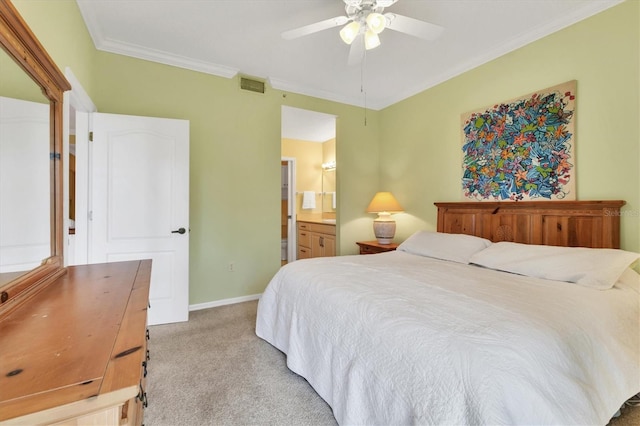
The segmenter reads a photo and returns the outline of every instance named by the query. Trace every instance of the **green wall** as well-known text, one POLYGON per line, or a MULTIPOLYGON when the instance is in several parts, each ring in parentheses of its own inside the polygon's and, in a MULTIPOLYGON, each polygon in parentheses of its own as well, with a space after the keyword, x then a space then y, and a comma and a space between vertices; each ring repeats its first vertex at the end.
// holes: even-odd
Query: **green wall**
POLYGON ((40 42, 60 69, 64 73, 67 66, 71 67, 75 75, 89 94, 91 94, 94 82, 94 58, 97 52, 87 30, 75 0, 11 0, 40 42))
POLYGON ((43 1, 35 0, 16 0, 15 4, 36 35, 61 69, 69 66, 101 112, 186 119, 190 122, 190 305, 260 293, 280 266, 280 208, 281 106, 285 105, 337 115, 337 158, 346 165, 338 173, 340 235, 338 243, 341 254, 357 253, 356 239, 371 238, 371 219, 363 212, 378 187, 378 112, 369 111, 365 127, 363 109, 267 88, 265 95, 240 90, 237 78, 228 79, 95 50, 75 2, 70 0, 43 1), (234 262, 234 272, 227 271, 230 262, 234 262))
POLYGON ((190 119, 191 160, 190 187, 190 242, 190 304, 260 293, 280 266, 281 105, 287 105, 337 115, 338 157, 346 164, 355 164, 342 170, 340 198, 359 202, 341 204, 340 213, 342 253, 355 252, 355 238, 362 230, 352 221, 362 216, 367 197, 375 192, 377 179, 377 152, 376 125, 370 123, 365 127, 357 108, 268 89, 264 95, 240 90, 237 78, 227 79, 107 53, 98 53, 96 76, 99 84, 93 96, 101 112, 190 119), (227 271, 230 262, 234 262, 234 272, 227 271))
POLYGON ((621 220, 622 248, 640 252, 640 133, 639 129, 640 59, 640 2, 628 1, 501 57, 383 110, 381 119, 380 178, 396 196, 407 213, 396 216, 399 240, 405 238, 417 229, 435 229, 437 216, 434 201, 461 201, 461 168, 462 158, 461 113, 491 105, 571 80, 577 80, 576 131, 575 153, 577 200, 621 199, 626 201, 621 220))
POLYGON ((363 212, 376 190, 392 190, 407 212, 397 216, 399 240, 419 228, 435 228, 435 201, 459 200, 460 183, 460 113, 573 79, 578 80, 577 131, 577 189, 579 199, 620 198, 628 202, 622 222, 624 248, 640 251, 638 213, 640 209, 639 166, 638 44, 639 8, 637 1, 625 3, 381 111, 368 111, 366 127, 363 109, 270 89, 263 95, 241 91, 237 79, 228 79, 98 51, 94 47, 74 0, 17 0, 13 2, 60 68, 70 67, 101 112, 189 119, 191 140, 190 203, 190 304, 195 304, 260 293, 280 265, 280 109, 284 105, 337 115, 338 250, 342 254, 357 254, 356 240, 373 239, 371 224, 373 217, 363 212), (228 263, 234 262, 235 272, 228 272, 228 263))
POLYGON ((15 62, 7 53, 0 49, 0 74, 2 77, 0 80, 0 96, 31 101, 40 103, 49 104, 49 100, 44 95, 39 85, 34 82, 15 62))

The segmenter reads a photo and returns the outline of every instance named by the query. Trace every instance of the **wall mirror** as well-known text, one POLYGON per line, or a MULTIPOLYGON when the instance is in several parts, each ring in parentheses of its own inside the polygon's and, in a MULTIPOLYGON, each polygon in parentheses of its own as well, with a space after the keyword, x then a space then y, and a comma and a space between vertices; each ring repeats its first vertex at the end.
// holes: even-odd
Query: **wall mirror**
POLYGON ((0 202, 0 296, 0 313, 6 313, 65 272, 63 267, 62 190, 62 166, 60 156, 62 144, 62 112, 63 92, 71 89, 70 85, 9 0, 0 0, 0 70, 0 121, 0 202))
POLYGON ((0 76, 0 286, 39 266, 43 260, 51 256, 51 213, 50 190, 51 186, 49 100, 45 97, 40 89, 4 51, 0 51, 0 68, 2 72, 0 76))

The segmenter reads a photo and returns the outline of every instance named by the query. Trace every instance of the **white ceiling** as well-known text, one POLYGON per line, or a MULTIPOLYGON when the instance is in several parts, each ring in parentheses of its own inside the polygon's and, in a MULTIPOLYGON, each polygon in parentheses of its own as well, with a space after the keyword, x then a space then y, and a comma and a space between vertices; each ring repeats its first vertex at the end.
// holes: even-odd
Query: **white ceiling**
POLYGON ((621 2, 623 0, 401 0, 385 10, 444 26, 444 33, 438 40, 429 42, 389 29, 380 34, 381 46, 368 52, 362 66, 348 67, 349 47, 338 38, 339 27, 291 40, 285 40, 279 35, 284 31, 345 14, 344 3, 339 0, 76 0, 97 49, 167 64, 229 78, 239 73, 268 80, 273 88, 378 110, 388 106, 621 2))

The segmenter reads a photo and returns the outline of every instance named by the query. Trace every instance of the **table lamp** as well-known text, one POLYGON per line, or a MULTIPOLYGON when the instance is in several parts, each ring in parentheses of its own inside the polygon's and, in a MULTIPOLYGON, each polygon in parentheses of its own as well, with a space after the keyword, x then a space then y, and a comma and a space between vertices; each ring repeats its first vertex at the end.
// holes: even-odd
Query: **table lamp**
POLYGON ((369 213, 377 213, 378 217, 374 220, 373 225, 374 233, 379 244, 391 244, 395 234, 396 227, 396 223, 391 217, 391 213, 398 213, 403 211, 401 206, 390 192, 377 192, 366 210, 369 213))

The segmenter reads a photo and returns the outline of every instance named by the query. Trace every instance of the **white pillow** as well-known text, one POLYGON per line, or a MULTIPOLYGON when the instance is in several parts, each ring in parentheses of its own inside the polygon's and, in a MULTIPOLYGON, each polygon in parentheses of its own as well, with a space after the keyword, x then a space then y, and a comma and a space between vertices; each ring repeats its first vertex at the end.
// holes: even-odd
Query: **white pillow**
POLYGON ((628 267, 621 275, 618 279, 618 285, 626 286, 632 289, 637 293, 640 293, 640 274, 632 269, 628 267))
POLYGON ((491 245, 491 241, 486 239, 470 235, 462 234, 452 234, 424 231, 418 231, 411 236, 397 247, 397 251, 402 251, 413 254, 461 263, 468 264, 470 259, 473 254, 486 248, 491 245))
POLYGON ((576 283, 584 286, 602 290, 611 288, 626 269, 635 261, 640 258, 640 254, 616 249, 605 249, 535 245, 506 242, 499 242, 492 245, 486 249, 473 255, 469 262, 485 267, 539 278, 576 283))

